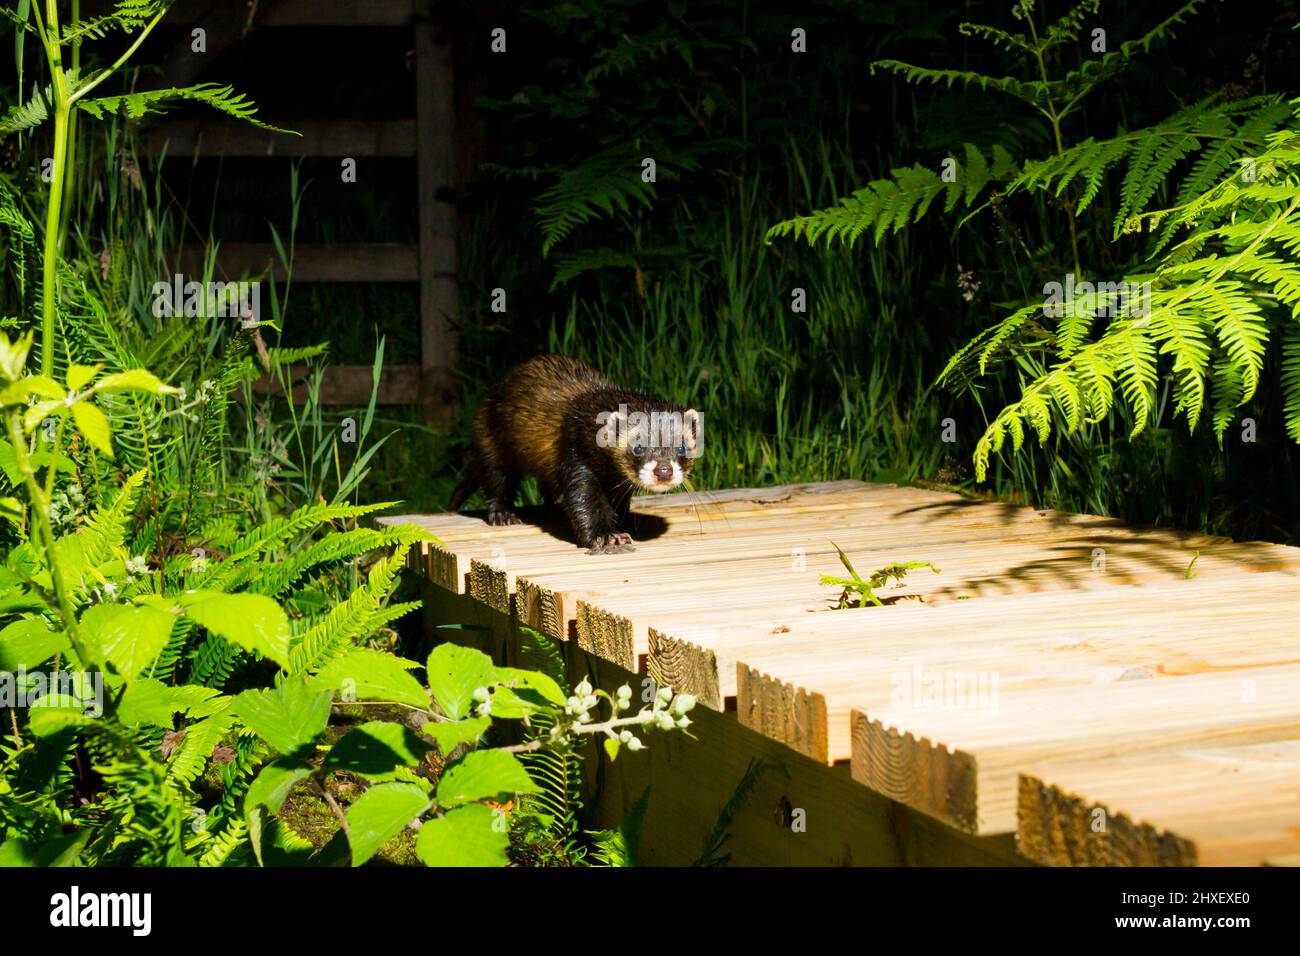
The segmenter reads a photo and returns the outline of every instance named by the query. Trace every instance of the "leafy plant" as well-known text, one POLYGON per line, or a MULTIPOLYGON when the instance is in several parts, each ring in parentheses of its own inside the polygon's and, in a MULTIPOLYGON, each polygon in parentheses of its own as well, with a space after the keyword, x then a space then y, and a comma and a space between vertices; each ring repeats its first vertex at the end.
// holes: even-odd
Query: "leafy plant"
POLYGON ((927 567, 935 573, 940 573, 940 569, 928 562, 913 561, 902 563, 892 563, 876 570, 865 580, 857 573, 848 556, 838 545, 834 545, 844 566, 851 577, 843 578, 823 574, 821 581, 822 586, 833 586, 843 588, 838 600, 837 608, 842 609, 853 606, 861 606, 864 600, 876 606, 884 606, 884 602, 874 592, 892 581, 902 582, 911 571, 927 567), (858 605, 852 604, 850 596, 854 594, 858 595, 858 605))
POLYGON ((59 306, 57 276, 67 222, 64 201, 71 179, 69 170, 75 166, 74 108, 98 119, 124 108, 128 116, 140 116, 170 101, 184 99, 200 101, 247 122, 275 130, 255 118, 255 110, 247 100, 228 87, 215 84, 88 98, 90 94, 123 67, 162 19, 172 0, 116 0, 111 13, 92 20, 76 20, 62 26, 58 19, 58 4, 47 3, 43 18, 40 3, 24 4, 25 15, 12 18, 20 30, 19 45, 27 32, 34 35, 46 57, 51 81, 47 89, 37 89, 31 100, 15 106, 0 122, 0 133, 25 132, 50 118, 53 122, 53 146, 50 188, 45 217, 40 351, 41 373, 49 376, 54 368, 54 346, 59 306), (79 62, 81 42, 102 38, 112 31, 136 32, 129 46, 114 62, 86 77, 80 76, 79 62), (63 63, 65 47, 73 54, 68 66, 63 63))
MULTIPOLYGON (((689 726, 690 695, 661 694, 636 715, 618 716, 630 708, 630 688, 624 687, 612 696, 582 681, 568 697, 556 682, 540 672, 498 667, 482 652, 452 644, 440 644, 427 659, 428 693, 396 662, 382 654, 354 662, 356 651, 306 683, 288 682, 276 691, 245 692, 235 709, 282 755, 262 768, 246 800, 247 825, 260 861, 263 834, 293 785, 308 781, 324 791, 325 777, 346 773, 369 782, 368 788, 345 812, 334 807, 352 865, 365 863, 385 843, 408 828, 416 831, 415 854, 429 866, 498 866, 507 863, 511 823, 501 801, 522 799, 542 791, 521 757, 550 748, 567 748, 581 735, 602 735, 612 755, 624 744, 634 751, 643 747, 633 728, 669 730, 689 726), (358 671, 372 676, 355 681, 355 699, 394 701, 409 709, 421 733, 401 724, 371 721, 352 730, 331 747, 319 763, 309 759, 313 741, 325 729, 331 693, 358 671), (550 729, 520 744, 491 747, 479 743, 496 721, 518 720, 529 726, 540 719, 550 729), (435 744, 444 759, 436 784, 416 770, 435 744), (610 714, 604 721, 590 719, 602 699, 610 714)), ((333 852, 333 840, 313 858, 316 863, 333 852)))

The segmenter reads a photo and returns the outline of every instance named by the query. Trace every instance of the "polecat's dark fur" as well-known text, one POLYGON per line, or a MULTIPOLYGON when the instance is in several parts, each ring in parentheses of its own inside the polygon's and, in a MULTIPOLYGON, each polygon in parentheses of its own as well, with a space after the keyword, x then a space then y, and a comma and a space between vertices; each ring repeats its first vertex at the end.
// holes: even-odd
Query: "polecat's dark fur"
POLYGON ((477 455, 470 472, 454 492, 448 508, 455 511, 478 486, 488 498, 488 522, 497 526, 521 521, 512 511, 520 479, 527 475, 536 476, 549 502, 563 497, 564 507, 580 546, 599 552, 630 549, 631 537, 624 529, 632 493, 638 488, 665 492, 680 484, 690 473, 700 436, 697 414, 660 399, 624 389, 593 368, 566 356, 551 354, 531 359, 509 373, 486 398, 475 417, 474 439, 477 455), (635 413, 674 413, 687 419, 686 433, 675 447, 651 447, 652 440, 639 443, 634 432, 621 431, 619 441, 602 447, 598 440, 602 421, 619 414, 620 406, 630 418, 635 413))

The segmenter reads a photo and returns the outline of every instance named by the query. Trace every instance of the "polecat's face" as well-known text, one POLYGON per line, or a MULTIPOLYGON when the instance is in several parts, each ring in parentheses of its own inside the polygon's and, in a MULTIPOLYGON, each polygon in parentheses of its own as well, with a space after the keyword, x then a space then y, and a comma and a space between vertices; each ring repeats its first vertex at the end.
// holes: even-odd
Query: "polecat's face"
POLYGON ((652 492, 666 492, 678 487, 690 476, 694 462, 701 449, 701 417, 693 409, 686 412, 634 411, 629 419, 627 411, 621 409, 619 413, 610 416, 609 426, 616 428, 615 459, 619 469, 633 487, 652 492))
POLYGON ((644 490, 655 492, 667 492, 679 486, 690 475, 693 465, 693 459, 687 456, 685 443, 681 443, 675 448, 652 448, 641 445, 634 445, 626 450, 626 464, 631 477, 644 490))

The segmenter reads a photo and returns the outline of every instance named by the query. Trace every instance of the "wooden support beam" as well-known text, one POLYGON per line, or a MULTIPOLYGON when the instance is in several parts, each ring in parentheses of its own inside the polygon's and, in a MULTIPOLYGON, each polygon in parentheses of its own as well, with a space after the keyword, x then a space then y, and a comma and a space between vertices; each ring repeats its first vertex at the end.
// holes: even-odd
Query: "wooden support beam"
MULTIPOLYGON (((179 0, 168 11, 163 20, 163 25, 189 28, 163 57, 161 65, 166 86, 181 87, 192 85, 227 51, 241 41, 251 25, 248 7, 243 3, 234 3, 229 0, 179 0), (192 30, 203 30, 202 50, 194 50, 196 41, 192 30)), ((266 5, 273 6, 279 0, 267 0, 266 5)))
MULTIPOLYGON (((293 282, 411 282, 419 279, 419 258, 416 246, 400 243, 364 243, 317 245, 299 243, 294 249, 293 282)), ((281 282, 287 277, 272 243, 224 243, 219 247, 215 272, 217 279, 228 280, 272 274, 281 282)), ((182 266, 189 276, 200 276, 203 271, 203 247, 186 247, 182 254, 182 266)))
POLYGON ((456 392, 457 338, 453 323, 458 313, 458 292, 455 212, 447 193, 457 185, 456 118, 451 40, 435 25, 431 0, 418 0, 415 27, 416 100, 418 140, 417 167, 419 220, 419 267, 421 334, 421 364, 423 371, 423 400, 426 421, 433 421, 438 409, 453 404, 456 392))
POLYGON ((168 156, 195 155, 218 157, 410 157, 416 155, 416 128, 414 120, 278 120, 276 125, 301 134, 296 136, 264 130, 239 121, 212 119, 170 119, 161 123, 141 138, 141 151, 146 155, 159 156, 165 147, 168 156))
MULTIPOLYGON (((320 388, 322 404, 364 406, 368 404, 373 385, 373 372, 370 366, 331 365, 325 367, 320 388)), ((385 365, 381 371, 377 399, 378 405, 403 405, 413 403, 419 399, 420 370, 418 365, 385 365)), ((294 404, 303 404, 309 392, 306 382, 307 366, 295 366, 290 369, 294 404)), ((264 395, 281 395, 285 392, 278 379, 264 378, 254 382, 254 391, 264 395)))

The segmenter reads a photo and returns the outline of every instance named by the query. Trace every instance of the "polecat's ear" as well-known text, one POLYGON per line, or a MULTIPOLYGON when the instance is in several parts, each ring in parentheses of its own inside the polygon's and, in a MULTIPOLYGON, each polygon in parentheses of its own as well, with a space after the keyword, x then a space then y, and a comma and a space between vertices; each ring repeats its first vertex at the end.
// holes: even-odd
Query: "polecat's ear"
POLYGON ((698 457, 702 452, 703 443, 702 426, 702 415, 696 409, 689 409, 682 413, 683 431, 683 442, 685 446, 687 456, 693 458, 698 457))

